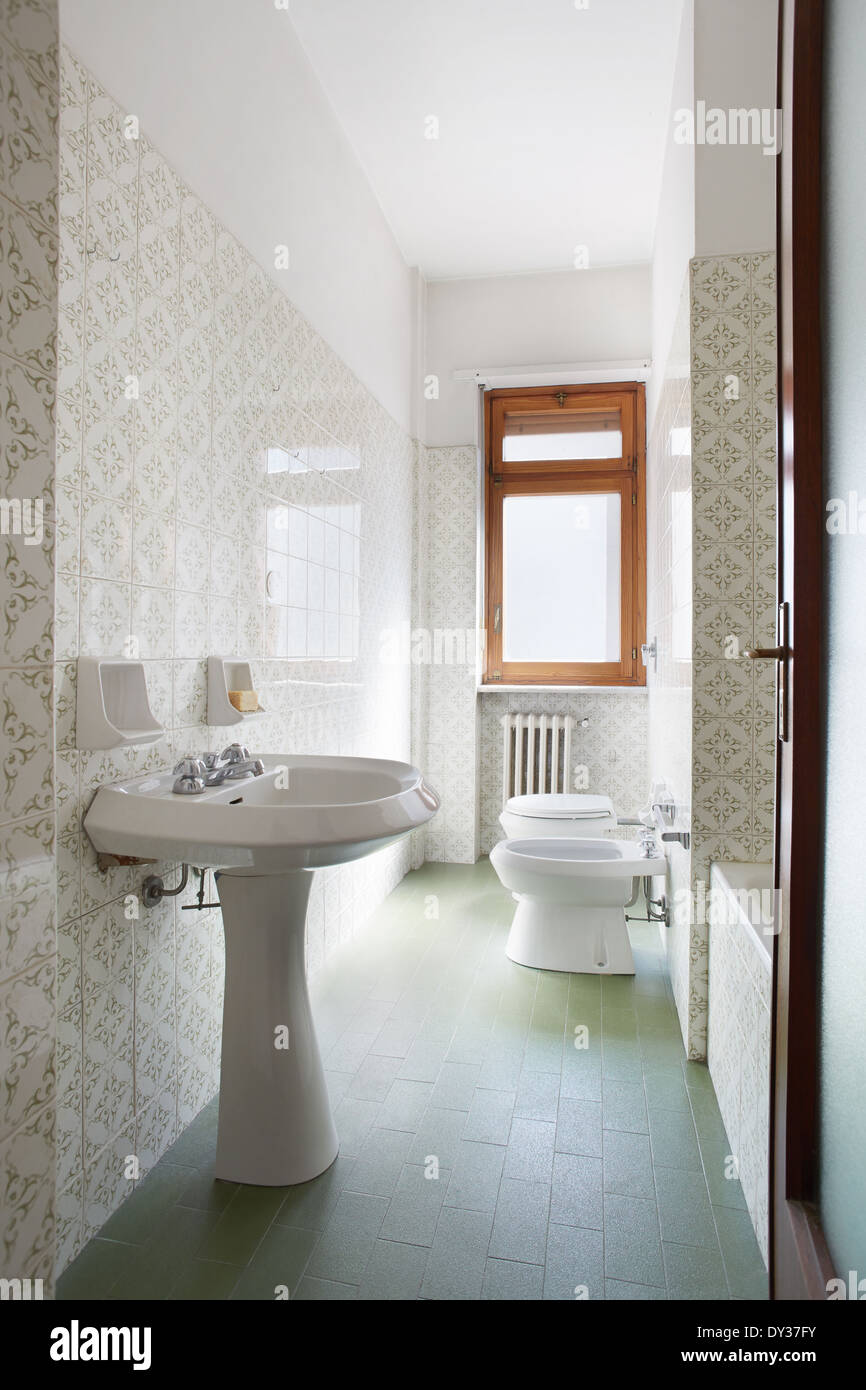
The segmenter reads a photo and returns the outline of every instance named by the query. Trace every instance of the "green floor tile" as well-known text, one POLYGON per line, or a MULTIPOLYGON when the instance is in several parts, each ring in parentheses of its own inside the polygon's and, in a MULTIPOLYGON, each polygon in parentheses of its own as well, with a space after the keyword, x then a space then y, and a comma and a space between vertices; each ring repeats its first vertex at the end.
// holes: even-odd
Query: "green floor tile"
POLYGON ((185 1130, 164 1156, 164 1160, 178 1166, 200 1167, 212 1161, 216 1150, 216 1141, 218 1114, 218 1101, 215 1097, 199 1114, 185 1130))
POLYGON ((214 1175, 214 1164, 210 1163, 193 1173, 180 1192, 176 1200, 177 1205, 201 1210, 221 1212, 227 1207, 239 1188, 238 1184, 217 1179, 214 1175))
POLYGON ((180 1263, 195 1253, 219 1220, 218 1214, 174 1207, 160 1219, 152 1234, 150 1241, 143 1247, 137 1247, 136 1259, 128 1264, 113 1287, 109 1296, 113 1300, 161 1300, 167 1297, 180 1263))
POLYGON ((718 1241, 704 1173, 655 1167, 656 1192, 659 1210, 662 1239, 674 1243, 718 1250, 718 1241))
POLYGON ((605 1298, 610 1301, 662 1301, 667 1300, 668 1296, 666 1289, 658 1286, 643 1285, 617 1280, 607 1279, 605 1283, 605 1298))
POLYGON ((606 1278, 618 1279, 645 1284, 664 1286, 665 1280, 656 1203, 653 1199, 630 1198, 607 1194, 604 1198, 604 1254, 606 1278))
POLYGON ((310 1277, 356 1286, 363 1276, 389 1207, 386 1199, 360 1194, 344 1192, 340 1197, 327 1227, 313 1252, 307 1272, 310 1277))
POLYGON ((356 1158, 339 1156, 333 1165, 318 1177, 306 1183, 297 1185, 288 1191, 277 1214, 276 1223, 319 1231, 326 1227, 345 1184, 356 1163, 356 1158))
POLYGON ((725 1207, 715 1209, 716 1224, 729 1287, 732 1295, 742 1299, 766 1299, 768 1295, 768 1277, 748 1212, 725 1207))
POLYGON ((494 1212, 507 1152, 506 1147, 462 1140, 451 1175, 444 1204, 467 1210, 494 1212))
POLYGON ((655 1198, 655 1187, 650 1144, 648 1135, 606 1130, 603 1137, 603 1179, 605 1192, 619 1196, 655 1198))
POLYGON ((733 1175, 736 1171, 736 1165, 727 1140, 709 1139, 699 1136, 699 1144, 712 1205, 726 1206, 741 1210, 746 1210, 746 1202, 739 1179, 733 1175))
POLYGON ((692 1171, 702 1171, 702 1165, 692 1115, 675 1111, 652 1109, 649 1113, 650 1135, 654 1164, 660 1167, 680 1168, 692 1171))
POLYGON ((543 1291, 543 1300, 552 1301, 598 1300, 604 1297, 603 1233, 599 1230, 580 1229, 551 1222, 548 1233, 543 1291))
POLYGON ((488 1258, 482 1285, 481 1296, 482 1300, 523 1301, 538 1301, 543 1297, 544 1275, 544 1266, 488 1258))
POLYGON ((273 1301, 284 1286, 294 1301, 467 1300, 504 1301, 766 1297, 766 1278, 739 1183, 724 1176, 729 1147, 707 1066, 687 1061, 656 926, 631 924, 636 976, 573 976, 519 967, 504 955, 513 904, 486 860, 475 866, 430 865, 408 875, 355 940, 342 946, 317 974, 312 990, 321 1046, 334 1063, 327 1076, 342 1146, 336 1164, 313 1181, 294 1188, 268 1189, 221 1182, 214 1175, 218 1105, 210 1102, 58 1282, 58 1298, 273 1301), (439 899, 438 920, 424 915, 431 893, 439 899), (432 1157, 439 1161, 438 1179, 423 1177, 432 1157))
POLYGON ((91 1240, 57 1281, 56 1296, 58 1300, 99 1300, 107 1297, 121 1275, 140 1255, 139 1247, 120 1243, 99 1237, 91 1240))
POLYGON ((681 1073, 674 1069, 654 1070, 644 1069, 644 1082, 647 1104, 650 1109, 674 1110, 687 1115, 691 1109, 688 1091, 681 1073))
POLYGON ((195 1168, 184 1168, 165 1162, 158 1165, 140 1182, 119 1210, 113 1214, 101 1229, 100 1234, 103 1238, 139 1245, 146 1243, 160 1220, 196 1175, 195 1168))
POLYGON ((727 1299, 729 1295, 723 1262, 720 1251, 666 1243, 663 1248, 669 1298, 673 1300, 694 1301, 727 1299))
POLYGON ((429 1254, 428 1248, 379 1239, 375 1243, 368 1263, 360 1283, 359 1298, 365 1301, 408 1301, 417 1299, 420 1293, 429 1254))
POLYGON ((295 1298, 299 1301, 350 1301, 359 1299, 359 1287, 316 1278, 304 1277, 301 1282, 295 1298))
POLYGON ((603 1224, 603 1181, 602 1162, 601 1158, 561 1153, 556 1153, 555 1158, 551 1193, 550 1220, 555 1223, 597 1229, 601 1229, 603 1224))
POLYGON ((193 1257, 182 1264, 179 1274, 172 1285, 167 1296, 170 1301, 219 1301, 228 1299, 241 1274, 240 1270, 234 1266, 199 1260, 193 1257))
POLYGON ((286 1289, 291 1297, 296 1290, 314 1248, 319 1238, 318 1233, 307 1230, 273 1226, 267 1233, 234 1288, 231 1296, 233 1300, 275 1300, 283 1297, 286 1289))
POLYGON ((424 1166, 406 1164, 403 1169, 379 1233, 384 1239, 429 1247, 433 1240, 440 1211, 444 1202, 452 1171, 439 1167, 438 1176, 427 1176, 433 1170, 424 1166))
POLYGON ((602 1156, 602 1105, 595 1101, 581 1101, 566 1097, 560 1099, 557 1119, 555 1147, 557 1151, 598 1157, 602 1156))
POLYGON ((502 1178, 489 1250, 491 1258, 523 1260, 532 1263, 544 1263, 551 1190, 549 1184, 528 1182, 502 1178))
POLYGON ((642 1082, 623 1081, 605 1077, 602 1086, 603 1128, 635 1133, 646 1133, 648 1129, 644 1090, 642 1082))
POLYGON ((453 1208, 444 1208, 428 1258, 420 1295, 425 1298, 478 1300, 481 1295, 493 1222, 493 1214, 464 1211, 453 1208))
POLYGON ((210 1231, 195 1252, 202 1259, 243 1266, 248 1262, 285 1201, 286 1188, 240 1186, 223 1213, 219 1214, 210 1231))

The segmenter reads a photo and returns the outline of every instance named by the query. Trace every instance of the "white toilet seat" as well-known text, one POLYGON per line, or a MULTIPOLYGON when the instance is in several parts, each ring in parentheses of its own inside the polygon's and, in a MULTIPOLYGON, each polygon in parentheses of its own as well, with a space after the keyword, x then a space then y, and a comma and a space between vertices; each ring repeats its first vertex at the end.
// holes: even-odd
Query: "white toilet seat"
POLYGON ((553 793, 514 796, 508 799, 505 809, 511 814, 542 819, 601 819, 615 822, 616 818, 612 802, 609 797, 585 794, 553 793))
POLYGON ((616 827, 617 819, 610 797, 580 793, 574 794, 555 793, 538 795, 522 795, 509 798, 499 818, 507 839, 518 839, 557 836, 602 836, 616 827))

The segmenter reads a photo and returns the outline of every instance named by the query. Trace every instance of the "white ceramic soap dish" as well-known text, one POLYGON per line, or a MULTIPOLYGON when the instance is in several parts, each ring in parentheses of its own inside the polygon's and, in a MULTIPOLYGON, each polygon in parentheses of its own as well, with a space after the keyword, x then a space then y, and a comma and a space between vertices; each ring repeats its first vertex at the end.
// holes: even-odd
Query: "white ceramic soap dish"
POLYGON ((156 743, 164 736, 165 730, 155 719, 149 705, 144 665, 141 661, 87 656, 78 659, 76 745, 79 750, 105 750, 118 747, 156 743))
POLYGON ((259 717, 266 712, 260 708, 250 710, 240 710, 230 701, 229 692, 247 694, 253 693, 254 688, 250 664, 242 660, 208 656, 207 722, 208 726, 227 726, 259 717))

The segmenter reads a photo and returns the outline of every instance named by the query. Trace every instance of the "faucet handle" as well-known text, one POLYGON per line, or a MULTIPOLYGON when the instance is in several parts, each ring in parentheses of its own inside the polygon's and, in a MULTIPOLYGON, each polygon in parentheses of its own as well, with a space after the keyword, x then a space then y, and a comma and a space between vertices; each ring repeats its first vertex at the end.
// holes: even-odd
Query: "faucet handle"
POLYGON ((224 764, 234 764, 243 761, 249 761, 252 755, 249 749, 245 746, 239 743, 234 743, 223 750, 219 757, 219 763, 224 764))
POLYGON ((173 775, 178 778, 203 778, 207 766, 203 760, 192 754, 186 754, 173 769, 173 775))

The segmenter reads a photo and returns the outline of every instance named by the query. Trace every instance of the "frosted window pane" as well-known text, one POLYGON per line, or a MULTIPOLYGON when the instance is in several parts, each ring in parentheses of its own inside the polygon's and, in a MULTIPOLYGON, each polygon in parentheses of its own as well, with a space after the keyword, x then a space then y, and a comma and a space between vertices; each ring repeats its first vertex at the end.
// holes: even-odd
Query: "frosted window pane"
POLYGON ((503 462, 511 462, 622 458, 622 437, 620 410, 591 411, 529 414, 506 416, 503 441, 503 462))
POLYGON ((598 494, 508 497, 503 502, 503 660, 507 662, 619 662, 621 657, 620 612, 620 495, 598 494))

